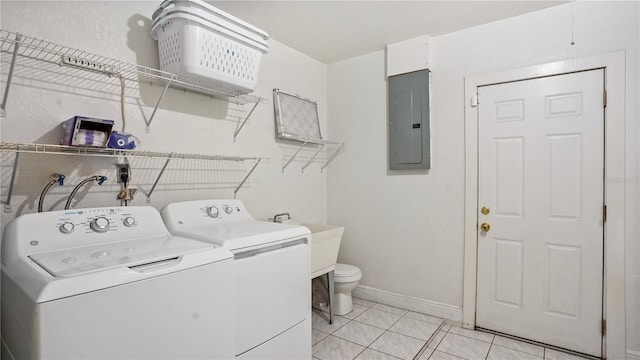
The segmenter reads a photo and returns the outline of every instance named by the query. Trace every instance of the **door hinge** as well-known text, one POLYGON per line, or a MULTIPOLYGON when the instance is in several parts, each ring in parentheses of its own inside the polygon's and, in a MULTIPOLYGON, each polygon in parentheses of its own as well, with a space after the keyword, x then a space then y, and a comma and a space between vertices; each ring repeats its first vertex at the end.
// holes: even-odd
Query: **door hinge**
POLYGON ((471 107, 477 107, 479 103, 478 95, 473 95, 471 98, 471 107))
POLYGON ((607 218, 607 206, 605 205, 603 205, 603 222, 606 222, 607 218))
POLYGON ((601 333, 603 336, 606 335, 606 320, 603 319, 601 322, 601 333))
POLYGON ((605 89, 603 92, 603 107, 607 108, 607 92, 605 89))

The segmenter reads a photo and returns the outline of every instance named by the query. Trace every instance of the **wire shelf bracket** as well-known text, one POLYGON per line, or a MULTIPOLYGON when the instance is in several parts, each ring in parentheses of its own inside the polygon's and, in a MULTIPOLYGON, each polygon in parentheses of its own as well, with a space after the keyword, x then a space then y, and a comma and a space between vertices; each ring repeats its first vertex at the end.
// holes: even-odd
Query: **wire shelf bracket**
POLYGON ((15 63, 22 38, 21 34, 15 34, 15 38, 14 49, 12 53, 12 58, 9 70, 6 84, 2 102, 0 106, 0 116, 4 118, 6 115, 6 107, 9 91, 11 84, 13 76, 14 69, 15 67, 15 63))
POLYGON ((286 161, 282 168, 282 172, 284 173, 285 169, 298 157, 299 153, 309 145, 314 145, 319 146, 312 156, 308 159, 302 167, 301 171, 303 174, 305 169, 314 163, 322 163, 321 168, 321 172, 339 155, 345 150, 345 143, 322 141, 316 141, 308 140, 306 141, 301 141, 301 145, 296 150, 286 161), (327 150, 328 152, 326 160, 320 160, 319 155, 323 150, 327 150), (332 151, 328 147, 333 145, 337 145, 336 149, 332 151))
POLYGON ((19 152, 16 152, 15 156, 14 161, 11 178, 9 187, 7 197, 4 208, 5 213, 10 213, 11 211, 11 201, 12 197, 13 189, 15 182, 18 165, 19 157, 19 152))

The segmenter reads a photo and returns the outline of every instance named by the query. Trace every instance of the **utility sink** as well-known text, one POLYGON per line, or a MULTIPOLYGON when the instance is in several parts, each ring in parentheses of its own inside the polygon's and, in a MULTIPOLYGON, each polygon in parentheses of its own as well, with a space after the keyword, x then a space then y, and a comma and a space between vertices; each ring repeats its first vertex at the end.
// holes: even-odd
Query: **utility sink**
POLYGON ((344 230, 344 226, 336 226, 313 223, 300 223, 300 225, 307 227, 311 232, 311 279, 334 270, 336 263, 341 240, 344 230))

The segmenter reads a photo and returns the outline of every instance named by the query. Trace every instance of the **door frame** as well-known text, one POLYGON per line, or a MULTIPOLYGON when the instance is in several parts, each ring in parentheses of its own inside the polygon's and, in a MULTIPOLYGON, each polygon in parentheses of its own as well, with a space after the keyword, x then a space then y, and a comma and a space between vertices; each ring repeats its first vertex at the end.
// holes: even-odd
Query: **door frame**
POLYGON ((588 70, 605 69, 605 88, 607 92, 607 105, 604 111, 605 141, 604 147, 605 151, 604 199, 607 207, 607 218, 604 228, 604 264, 603 315, 606 320, 606 333, 603 344, 603 354, 609 359, 624 359, 626 351, 625 314, 625 150, 625 51, 611 53, 544 64, 493 73, 472 76, 465 78, 465 206, 463 297, 463 328, 475 328, 476 307, 478 218, 478 112, 473 102, 479 86, 489 85, 588 70))

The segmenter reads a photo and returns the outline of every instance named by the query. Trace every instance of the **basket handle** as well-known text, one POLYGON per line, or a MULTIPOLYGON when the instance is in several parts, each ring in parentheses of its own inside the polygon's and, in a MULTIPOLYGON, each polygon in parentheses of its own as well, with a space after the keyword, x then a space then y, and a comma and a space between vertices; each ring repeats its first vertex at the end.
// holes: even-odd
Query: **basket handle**
POLYGON ((172 0, 164 0, 153 13, 152 16, 152 20, 155 20, 160 14, 162 12, 171 5, 172 5, 172 0))

